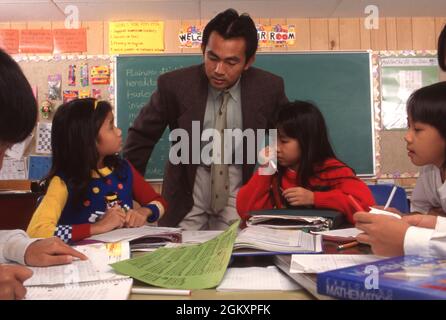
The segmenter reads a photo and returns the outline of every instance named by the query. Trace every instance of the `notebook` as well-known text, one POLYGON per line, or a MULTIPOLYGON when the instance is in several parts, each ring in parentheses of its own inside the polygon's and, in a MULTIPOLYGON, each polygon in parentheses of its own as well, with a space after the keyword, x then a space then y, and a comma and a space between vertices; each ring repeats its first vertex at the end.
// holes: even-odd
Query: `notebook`
POLYGON ((118 280, 114 280, 91 282, 79 283, 71 285, 49 286, 28 287, 25 300, 126 300, 130 293, 133 282, 133 279, 122 279, 118 280))
POLYGON ((29 267, 33 272, 32 277, 26 280, 24 284, 27 289, 27 293, 25 299, 29 300, 40 299, 108 299, 126 299, 130 292, 132 281, 129 277, 117 274, 108 264, 128 259, 130 256, 129 242, 125 242, 102 244, 100 243, 73 247, 77 250, 86 255, 89 259, 84 261, 78 260, 73 261, 71 264, 47 267, 29 267))

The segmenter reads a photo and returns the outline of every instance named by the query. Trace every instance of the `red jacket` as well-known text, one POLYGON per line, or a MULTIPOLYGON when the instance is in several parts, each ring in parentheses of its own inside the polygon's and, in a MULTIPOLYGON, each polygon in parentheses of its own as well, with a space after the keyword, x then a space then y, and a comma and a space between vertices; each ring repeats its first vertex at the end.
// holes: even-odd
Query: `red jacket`
MULTIPOLYGON (((316 171, 323 171, 317 176, 310 178, 310 184, 314 186, 331 188, 327 191, 314 191, 314 207, 322 209, 332 209, 344 213, 348 221, 353 224, 353 215, 356 211, 348 197, 349 194, 354 197, 364 210, 368 211, 370 206, 374 205, 375 202, 371 192, 365 183, 355 176, 352 170, 336 159, 329 159, 316 171), (330 167, 341 167, 325 171, 322 170, 330 167)), ((245 221, 249 218, 249 212, 252 211, 266 209, 271 209, 276 206, 271 192, 273 177, 278 175, 259 175, 258 170, 249 181, 249 182, 240 189, 237 197, 236 204, 237 210, 241 218, 245 221)), ((297 173, 291 169, 287 169, 282 177, 281 186, 283 190, 294 187, 298 187, 297 182, 297 173)))

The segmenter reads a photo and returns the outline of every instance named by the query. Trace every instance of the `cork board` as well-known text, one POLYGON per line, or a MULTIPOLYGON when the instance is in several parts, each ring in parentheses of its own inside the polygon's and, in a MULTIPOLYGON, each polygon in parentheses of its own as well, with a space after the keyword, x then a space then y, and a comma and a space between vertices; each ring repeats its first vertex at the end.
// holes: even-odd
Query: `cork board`
MULTIPOLYGON (((113 73, 111 60, 109 56, 78 56, 72 55, 70 56, 41 56, 16 57, 16 60, 19 64, 33 89, 37 88, 37 98, 39 110, 38 123, 50 123, 58 106, 62 105, 63 93, 64 90, 75 90, 90 89, 90 96, 92 96, 93 89, 100 89, 101 100, 106 100, 113 104, 113 73), (110 68, 110 84, 98 85, 91 83, 90 76, 88 86, 82 86, 80 79, 80 66, 87 63, 89 72, 93 66, 106 66, 110 68), (52 100, 53 104, 53 110, 48 119, 44 119, 40 111, 41 104, 47 99, 48 93, 48 75, 61 74, 61 99, 57 100, 52 100), (75 75, 76 79, 74 87, 69 85, 68 76, 70 65, 76 65, 76 70, 75 75)), ((32 155, 50 156, 50 154, 40 153, 36 151, 36 137, 37 125, 33 132, 33 137, 23 156, 28 157, 32 155)))
POLYGON ((419 168, 412 164, 407 154, 406 145, 404 137, 406 130, 384 130, 380 132, 381 152, 381 165, 382 171, 395 177, 403 177, 409 173, 412 175, 418 173, 419 168))

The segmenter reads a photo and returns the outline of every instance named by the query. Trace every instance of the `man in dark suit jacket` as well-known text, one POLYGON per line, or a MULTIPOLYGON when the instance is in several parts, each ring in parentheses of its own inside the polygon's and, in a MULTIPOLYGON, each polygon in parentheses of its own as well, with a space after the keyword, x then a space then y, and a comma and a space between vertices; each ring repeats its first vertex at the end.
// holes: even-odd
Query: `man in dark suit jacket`
MULTIPOLYGON (((234 9, 228 9, 218 15, 208 23, 203 33, 203 42, 204 64, 181 69, 161 75, 158 79, 157 89, 153 94, 148 104, 144 106, 129 131, 123 154, 141 173, 145 173, 145 168, 152 151, 167 126, 170 130, 183 129, 188 135, 191 145, 193 122, 197 120, 200 124, 200 130, 216 128, 216 120, 224 104, 226 128, 239 129, 267 129, 276 107, 287 102, 282 78, 251 66, 254 61, 257 48, 257 31, 251 18, 247 14, 239 15, 234 9), (223 92, 229 97, 224 103, 223 92)), ((188 229, 223 229, 238 217, 235 207, 235 198, 241 185, 247 182, 253 173, 255 164, 247 161, 247 146, 244 146, 243 164, 225 165, 226 183, 224 188, 215 191, 214 181, 217 166, 191 162, 178 164, 166 163, 163 187, 163 194, 169 205, 168 210, 158 224, 165 226, 178 226, 188 229), (219 197, 225 202, 224 207, 212 204, 210 198, 219 197)), ((223 171, 221 166, 217 168, 221 175, 223 171)), ((188 158, 193 158, 189 151, 188 158)))

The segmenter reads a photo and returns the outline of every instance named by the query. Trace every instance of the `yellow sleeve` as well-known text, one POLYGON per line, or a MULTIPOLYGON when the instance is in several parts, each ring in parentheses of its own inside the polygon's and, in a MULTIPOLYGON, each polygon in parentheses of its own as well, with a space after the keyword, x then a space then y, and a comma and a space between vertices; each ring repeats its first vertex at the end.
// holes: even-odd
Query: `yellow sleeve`
POLYGON ((51 179, 49 186, 45 195, 37 209, 34 213, 27 230, 28 235, 32 238, 45 238, 52 237, 53 235, 64 207, 67 201, 68 195, 68 190, 64 181, 60 177, 56 176, 51 179))

